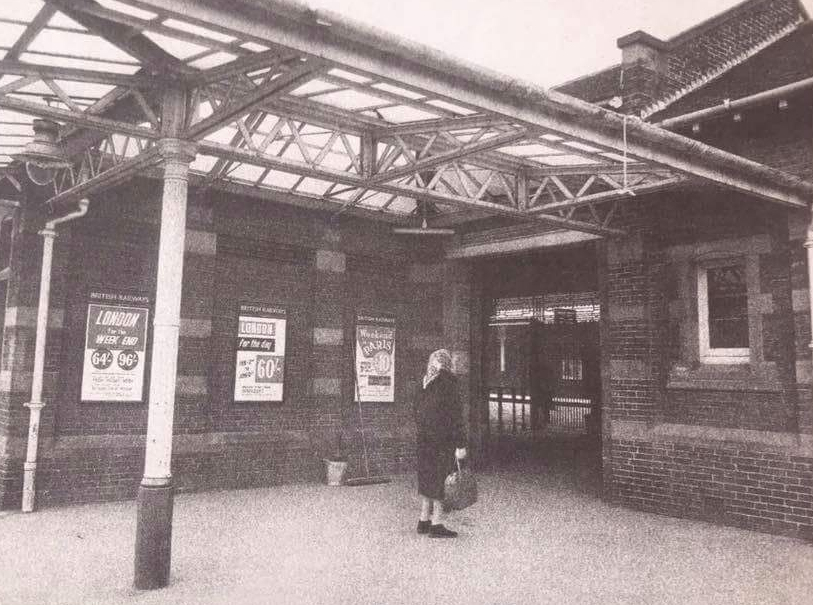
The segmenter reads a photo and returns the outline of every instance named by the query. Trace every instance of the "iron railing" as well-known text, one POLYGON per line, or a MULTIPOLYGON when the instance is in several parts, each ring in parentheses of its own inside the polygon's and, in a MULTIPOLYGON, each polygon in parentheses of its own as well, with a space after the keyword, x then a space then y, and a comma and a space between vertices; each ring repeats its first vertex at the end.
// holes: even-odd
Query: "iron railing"
MULTIPOLYGON (((499 436, 509 434, 514 435, 527 434, 533 432, 531 424, 531 398, 524 390, 508 387, 496 387, 488 390, 487 429, 491 435, 499 436)), ((588 428, 585 416, 591 413, 593 406, 590 399, 580 397, 562 396, 554 396, 552 402, 548 421, 540 410, 539 429, 560 432, 586 433, 588 428)))

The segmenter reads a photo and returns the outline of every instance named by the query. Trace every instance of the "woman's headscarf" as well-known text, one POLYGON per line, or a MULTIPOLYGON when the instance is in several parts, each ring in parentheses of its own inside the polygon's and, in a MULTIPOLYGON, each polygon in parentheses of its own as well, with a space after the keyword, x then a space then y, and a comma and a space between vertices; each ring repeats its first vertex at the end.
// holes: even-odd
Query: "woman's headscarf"
POLYGON ((430 354, 427 365, 426 372, 423 378, 423 388, 425 389, 431 381, 437 377, 440 371, 444 369, 451 372, 452 370, 452 357, 450 353, 447 349, 439 349, 430 354))

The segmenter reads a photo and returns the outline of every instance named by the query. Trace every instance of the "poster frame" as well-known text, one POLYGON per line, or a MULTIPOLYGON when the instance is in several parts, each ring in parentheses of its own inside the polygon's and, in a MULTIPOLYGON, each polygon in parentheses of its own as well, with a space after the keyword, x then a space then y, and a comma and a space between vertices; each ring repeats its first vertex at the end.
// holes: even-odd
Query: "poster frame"
POLYGON ((398 329, 397 315, 391 311, 359 309, 353 313, 353 327, 351 343, 352 400, 354 404, 358 404, 361 397, 357 388, 359 379, 357 354, 358 338, 358 326, 377 325, 369 322, 359 321, 364 317, 370 316, 388 319, 387 324, 393 328, 393 341, 392 376, 393 382, 391 399, 362 399, 361 404, 394 404, 397 399, 396 379, 398 374, 398 369, 396 357, 397 349, 398 329))
POLYGON ((255 301, 257 300, 239 300, 236 305, 236 312, 232 332, 230 336, 233 340, 229 365, 230 376, 229 385, 230 390, 228 398, 234 406, 249 406, 253 405, 264 406, 282 406, 286 404, 289 390, 287 386, 288 368, 288 360, 290 349, 288 345, 289 337, 289 324, 291 317, 288 304, 255 301), (282 380, 282 397, 278 400, 242 400, 236 398, 237 370, 236 372, 237 355, 240 350, 238 346, 239 320, 243 307, 256 307, 271 310, 281 311, 285 316, 285 349, 282 380))
POLYGON ((152 347, 155 310, 153 293, 138 289, 116 288, 107 288, 103 286, 92 286, 85 289, 82 301, 82 307, 81 338, 80 342, 81 352, 76 368, 79 376, 77 398, 80 406, 102 405, 106 406, 111 404, 120 406, 135 405, 143 405, 148 402, 151 382, 152 347), (123 300, 107 304, 125 307, 146 307, 148 311, 145 329, 144 370, 141 398, 129 400, 98 399, 88 400, 82 398, 82 390, 85 379, 84 370, 85 354, 87 343, 87 333, 90 304, 105 304, 100 301, 93 301, 94 295, 101 296, 132 297, 146 300, 142 303, 123 300))

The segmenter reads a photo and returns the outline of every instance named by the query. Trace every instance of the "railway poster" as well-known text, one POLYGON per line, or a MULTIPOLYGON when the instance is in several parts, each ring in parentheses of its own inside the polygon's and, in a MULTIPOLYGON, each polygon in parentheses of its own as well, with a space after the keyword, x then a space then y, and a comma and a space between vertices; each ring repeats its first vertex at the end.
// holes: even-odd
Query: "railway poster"
POLYGON ((394 402, 395 348, 395 316, 388 314, 359 312, 356 317, 355 368, 355 377, 356 387, 355 400, 363 402, 394 402))
POLYGON ((117 292, 91 292, 89 296, 81 389, 81 402, 140 402, 144 400, 147 335, 149 312, 149 299, 146 295, 128 294, 117 292))
POLYGON ((286 337, 286 310, 280 307, 261 304, 239 304, 238 327, 236 341, 236 356, 234 390, 234 402, 282 402, 284 393, 284 376, 286 337))

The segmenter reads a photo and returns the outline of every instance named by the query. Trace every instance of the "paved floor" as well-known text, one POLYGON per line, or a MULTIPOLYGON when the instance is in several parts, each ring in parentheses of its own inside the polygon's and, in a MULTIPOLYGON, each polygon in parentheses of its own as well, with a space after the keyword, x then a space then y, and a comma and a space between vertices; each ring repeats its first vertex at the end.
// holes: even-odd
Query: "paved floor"
POLYGON ((344 604, 594 604, 810 604, 813 600, 813 546, 801 541, 647 514, 607 505, 583 490, 571 476, 545 467, 531 471, 494 471, 480 475, 481 500, 476 506, 454 515, 448 524, 462 531, 459 540, 434 540, 414 534, 417 502, 412 476, 394 477, 391 484, 360 487, 301 485, 251 490, 182 495, 176 499, 172 583, 167 589, 140 593, 131 589, 135 507, 131 502, 43 510, 35 514, 3 513, 0 517, 0 601, 3 605, 96 604, 344 604))

